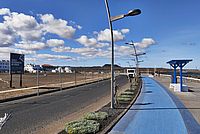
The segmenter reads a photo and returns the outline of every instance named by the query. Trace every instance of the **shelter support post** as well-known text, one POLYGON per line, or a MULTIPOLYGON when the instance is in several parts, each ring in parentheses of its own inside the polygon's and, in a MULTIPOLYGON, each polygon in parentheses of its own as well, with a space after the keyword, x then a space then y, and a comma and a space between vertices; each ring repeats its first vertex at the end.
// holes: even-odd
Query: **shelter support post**
POLYGON ((187 60, 173 60, 166 62, 169 64, 174 68, 174 84, 176 84, 176 68, 179 67, 180 67, 180 91, 182 92, 183 91, 182 82, 182 69, 185 65, 191 61, 193 60, 191 59, 187 60))
POLYGON ((174 68, 174 84, 176 84, 176 68, 174 68))
POLYGON ((182 92, 183 91, 182 88, 182 66, 180 66, 180 91, 182 92))

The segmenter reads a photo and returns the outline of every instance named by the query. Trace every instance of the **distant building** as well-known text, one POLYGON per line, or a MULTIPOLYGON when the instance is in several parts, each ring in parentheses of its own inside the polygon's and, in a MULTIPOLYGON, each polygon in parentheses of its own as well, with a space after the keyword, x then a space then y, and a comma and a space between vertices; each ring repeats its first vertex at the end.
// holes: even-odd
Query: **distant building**
POLYGON ((52 73, 57 73, 59 71, 57 70, 52 70, 52 73))
POLYGON ((41 71, 48 72, 53 72, 54 73, 62 71, 61 72, 61 73, 65 72, 70 73, 72 73, 72 68, 70 67, 69 66, 64 68, 63 66, 63 68, 61 67, 55 68, 54 66, 46 64, 42 65, 28 64, 25 66, 25 71, 33 73, 37 72, 38 69, 41 73, 41 71))
POLYGON ((56 71, 52 70, 52 72, 56 72, 54 71, 59 72, 63 73, 65 71, 61 68, 63 67, 59 67, 54 70, 56 71))
POLYGON ((0 72, 9 72, 9 60, 0 60, 0 72))
POLYGON ((66 73, 72 73, 72 68, 68 66, 69 67, 65 67, 65 69, 64 69, 66 73))
POLYGON ((69 67, 65 67, 64 69, 61 67, 59 67, 54 70, 51 71, 55 73, 57 72, 61 72, 61 73, 65 72, 68 73, 72 73, 72 68, 68 66, 69 67))
POLYGON ((43 67, 40 65, 31 64, 27 64, 24 68, 26 72, 27 71, 31 73, 34 73, 38 71, 39 69, 39 71, 43 71, 43 67))
POLYGON ((45 72, 53 72, 51 71, 55 68, 51 65, 46 64, 42 65, 42 66, 45 72))

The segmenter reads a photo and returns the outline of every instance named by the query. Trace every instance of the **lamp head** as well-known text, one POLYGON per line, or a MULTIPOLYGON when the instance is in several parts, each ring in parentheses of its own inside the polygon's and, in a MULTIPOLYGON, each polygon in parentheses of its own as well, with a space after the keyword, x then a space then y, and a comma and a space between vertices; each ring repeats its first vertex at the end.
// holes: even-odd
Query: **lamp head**
POLYGON ((134 9, 136 10, 132 10, 128 12, 128 16, 133 16, 141 14, 141 10, 139 9, 134 9))

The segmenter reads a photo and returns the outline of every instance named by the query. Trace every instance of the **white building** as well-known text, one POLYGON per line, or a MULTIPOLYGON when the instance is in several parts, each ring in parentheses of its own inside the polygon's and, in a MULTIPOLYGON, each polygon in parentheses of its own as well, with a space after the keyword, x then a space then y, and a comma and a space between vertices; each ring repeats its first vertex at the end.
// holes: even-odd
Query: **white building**
POLYGON ((68 73, 72 73, 72 68, 70 67, 65 67, 64 69, 61 67, 59 67, 54 70, 51 71, 54 73, 59 72, 63 73, 64 72, 68 73))
POLYGON ((52 72, 53 69, 54 71, 54 67, 51 65, 46 64, 42 65, 42 66, 45 72, 52 72))
POLYGON ((24 67, 25 71, 27 71, 33 73, 34 73, 38 71, 36 70, 43 71, 43 69, 42 65, 28 64, 24 67))
MULTIPOLYGON (((57 72, 59 72, 63 73, 65 71, 61 68, 63 67, 59 67, 54 70, 57 72)), ((53 73, 53 70, 52 71, 53 73)))
POLYGON ((64 69, 66 73, 72 73, 72 68, 70 67, 65 67, 65 69, 64 69))
POLYGON ((9 60, 0 60, 0 72, 9 72, 9 60))

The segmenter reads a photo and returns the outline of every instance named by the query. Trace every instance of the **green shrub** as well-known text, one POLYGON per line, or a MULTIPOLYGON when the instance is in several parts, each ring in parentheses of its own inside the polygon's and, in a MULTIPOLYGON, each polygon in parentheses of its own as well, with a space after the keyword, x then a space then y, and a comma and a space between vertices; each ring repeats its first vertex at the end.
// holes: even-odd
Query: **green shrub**
POLYGON ((131 85, 133 86, 131 87, 136 89, 138 87, 134 85, 131 85))
POLYGON ((135 93, 131 92, 122 92, 119 94, 124 95, 133 95, 135 93))
POLYGON ((92 120, 103 120, 108 118, 108 114, 105 112, 90 112, 88 113, 83 115, 82 117, 83 119, 92 120))
POLYGON ((73 121, 65 124, 65 130, 67 133, 74 134, 82 134, 91 133, 95 133, 99 131, 100 124, 93 120, 86 120, 82 119, 84 120, 73 121))
POLYGON ((138 83, 134 83, 136 82, 132 83, 132 85, 138 85, 138 83))
POLYGON ((132 99, 130 98, 119 98, 121 97, 117 98, 117 101, 130 101, 132 99))
POLYGON ((131 96, 129 95, 120 95, 117 97, 122 98, 131 98, 131 96))

